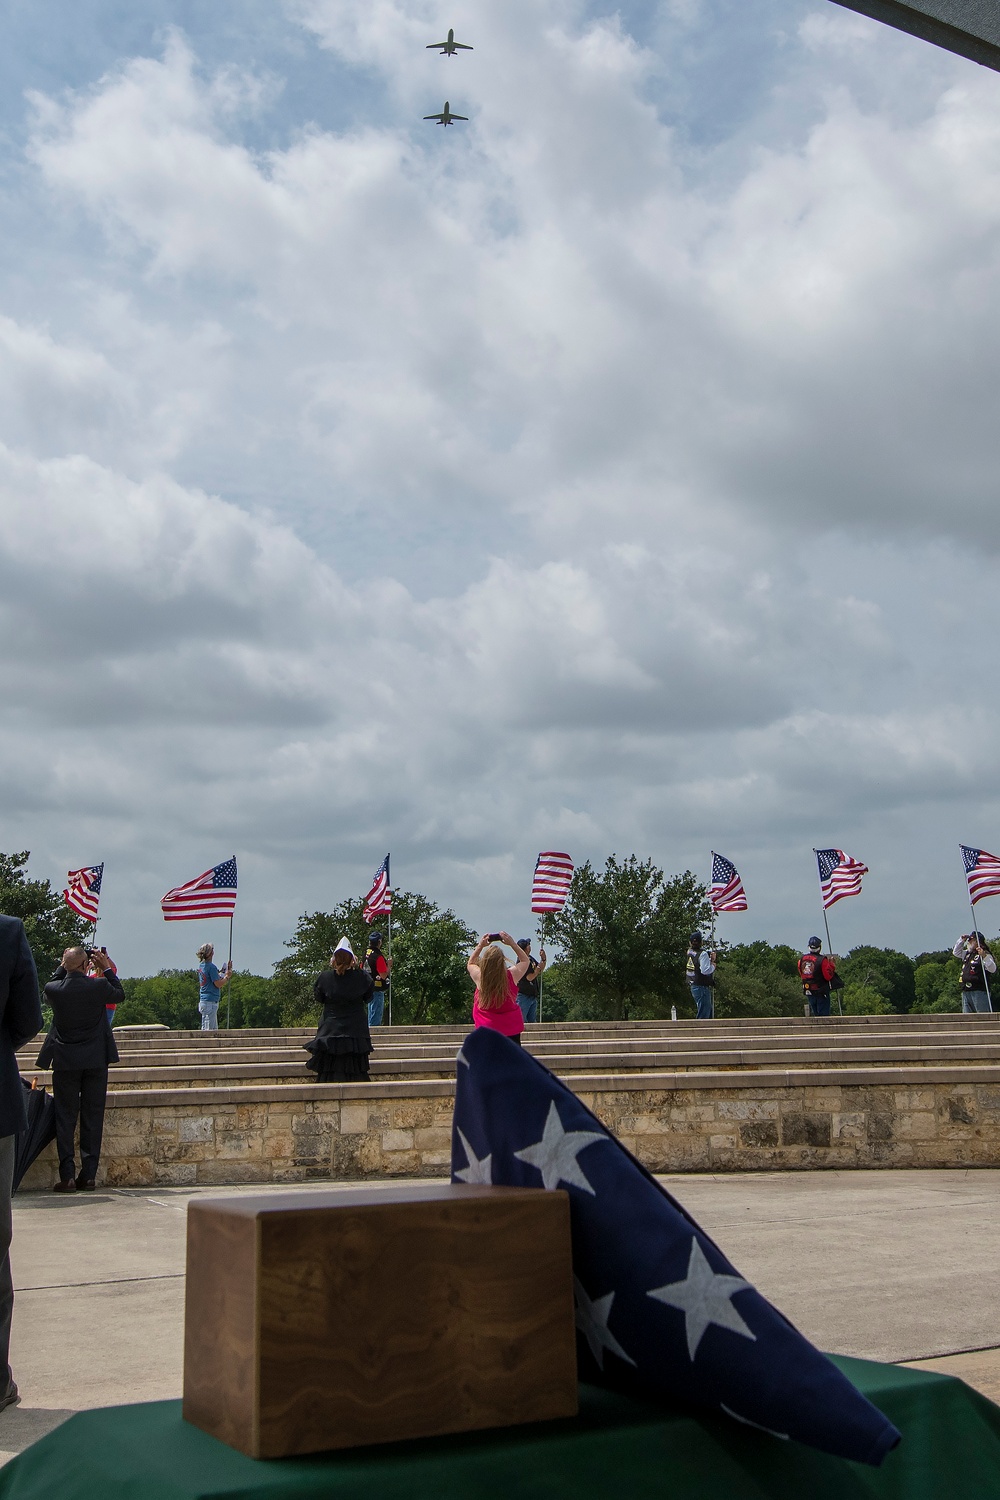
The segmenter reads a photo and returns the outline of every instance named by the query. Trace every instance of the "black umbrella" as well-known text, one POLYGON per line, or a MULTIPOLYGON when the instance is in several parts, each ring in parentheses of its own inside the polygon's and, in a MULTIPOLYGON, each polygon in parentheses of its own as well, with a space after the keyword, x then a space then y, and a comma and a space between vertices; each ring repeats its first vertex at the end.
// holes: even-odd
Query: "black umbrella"
POLYGON ((47 1091, 22 1079, 28 1123, 25 1131, 17 1134, 16 1139, 13 1190, 16 1190, 28 1169, 48 1143, 55 1139, 56 1131, 54 1101, 47 1091))

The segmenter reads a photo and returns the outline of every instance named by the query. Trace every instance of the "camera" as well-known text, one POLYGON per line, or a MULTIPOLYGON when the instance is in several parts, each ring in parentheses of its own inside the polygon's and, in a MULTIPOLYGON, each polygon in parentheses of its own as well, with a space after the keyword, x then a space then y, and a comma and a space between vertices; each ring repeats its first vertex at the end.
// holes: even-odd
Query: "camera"
POLYGON ((84 950, 89 960, 96 953, 100 953, 106 956, 107 954, 107 947, 102 945, 100 948, 85 946, 84 950))
POLYGON ((502 934, 498 933, 490 933, 488 936, 490 942, 494 943, 502 941, 502 934))

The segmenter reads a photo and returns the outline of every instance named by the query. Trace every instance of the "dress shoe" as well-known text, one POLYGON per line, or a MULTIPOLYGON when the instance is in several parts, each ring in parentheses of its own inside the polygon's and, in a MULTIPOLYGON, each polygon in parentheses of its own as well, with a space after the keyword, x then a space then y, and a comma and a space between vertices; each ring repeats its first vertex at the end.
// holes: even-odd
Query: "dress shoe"
POLYGON ((16 1383, 11 1381, 5 1394, 0 1399, 0 1410, 12 1405, 19 1403, 20 1397, 16 1383))
POLYGON ((96 1183, 94 1179, 85 1178, 81 1173, 76 1179, 76 1188, 80 1191, 96 1191, 96 1183))
POLYGON ((77 1191, 77 1185, 75 1181, 71 1179, 67 1181, 58 1181, 53 1187, 54 1192, 70 1193, 77 1191))

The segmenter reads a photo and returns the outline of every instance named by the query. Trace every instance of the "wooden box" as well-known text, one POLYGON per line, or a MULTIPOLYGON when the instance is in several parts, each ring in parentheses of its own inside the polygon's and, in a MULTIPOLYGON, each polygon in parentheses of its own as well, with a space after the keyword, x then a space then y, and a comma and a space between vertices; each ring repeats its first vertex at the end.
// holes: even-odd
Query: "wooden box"
POLYGON ((183 1415, 188 1421, 249 1456, 268 1458, 564 1417, 577 1411, 577 1384, 568 1198, 564 1192, 501 1187, 440 1185, 432 1188, 356 1188, 191 1202, 188 1219, 183 1415))

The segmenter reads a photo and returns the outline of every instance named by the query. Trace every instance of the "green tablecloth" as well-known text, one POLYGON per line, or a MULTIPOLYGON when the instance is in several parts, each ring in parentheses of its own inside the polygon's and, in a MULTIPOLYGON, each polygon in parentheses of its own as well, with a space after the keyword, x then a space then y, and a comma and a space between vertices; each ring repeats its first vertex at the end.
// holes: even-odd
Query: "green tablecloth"
POLYGON ((954 1378, 839 1357, 837 1363, 901 1430, 904 1440, 879 1470, 833 1458, 718 1420, 696 1418, 582 1386, 580 1416, 573 1420, 298 1459, 254 1462, 183 1422, 179 1400, 102 1409, 79 1413, 0 1470, 0 1500, 251 1500, 308 1497, 325 1500, 648 1500, 828 1500, 907 1500, 1000 1499, 1000 1409, 954 1378))

